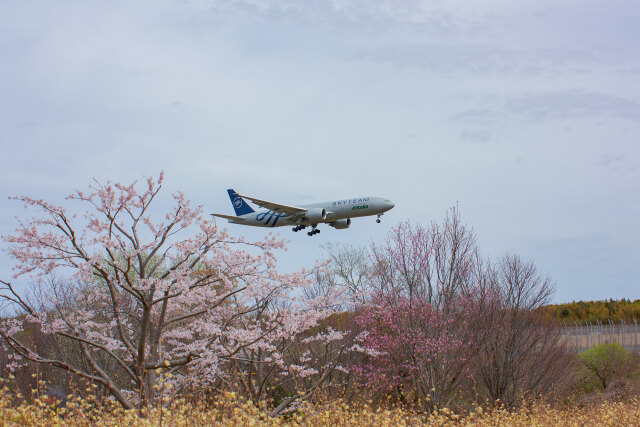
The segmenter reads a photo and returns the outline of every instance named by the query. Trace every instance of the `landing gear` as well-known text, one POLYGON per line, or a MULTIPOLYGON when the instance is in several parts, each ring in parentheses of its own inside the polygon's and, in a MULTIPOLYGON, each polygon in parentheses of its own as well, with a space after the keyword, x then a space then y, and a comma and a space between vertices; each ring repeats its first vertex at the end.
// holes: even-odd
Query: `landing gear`
POLYGON ((381 222, 380 217, 384 214, 382 213, 378 213, 377 216, 376 223, 380 223, 381 222))
POLYGON ((376 223, 381 223, 381 221, 378 217, 378 219, 376 219, 376 223))
POLYGON ((308 236, 310 236, 320 233, 320 230, 316 228, 315 228, 306 234, 308 234, 308 236))
POLYGON ((298 231, 306 228, 306 226, 300 225, 297 226, 293 228, 292 227, 292 231, 296 232, 298 231))

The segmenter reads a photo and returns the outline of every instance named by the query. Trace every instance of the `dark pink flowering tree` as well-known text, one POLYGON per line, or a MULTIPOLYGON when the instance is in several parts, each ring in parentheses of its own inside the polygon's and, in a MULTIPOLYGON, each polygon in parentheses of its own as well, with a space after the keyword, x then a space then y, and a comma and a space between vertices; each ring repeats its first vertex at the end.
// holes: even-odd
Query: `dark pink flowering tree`
POLYGON ((358 325, 368 332, 361 344, 370 357, 368 363, 356 369, 363 381, 375 390, 382 391, 392 389, 408 402, 429 411, 435 405, 446 405, 463 386, 474 390, 475 397, 515 405, 526 395, 539 395, 559 386, 560 373, 567 368, 569 359, 559 341, 557 328, 540 317, 538 309, 548 302, 553 290, 551 280, 538 272, 534 264, 512 254, 503 255, 495 265, 479 257, 473 231, 463 224, 456 209, 452 209, 442 223, 433 223, 427 228, 405 222, 393 228, 384 244, 372 246, 373 264, 371 279, 378 295, 360 312, 358 325))
POLYGON ((469 374, 469 362, 475 351, 476 342, 468 323, 471 317, 468 312, 473 309, 471 301, 460 299, 456 313, 445 313, 430 304, 422 297, 417 297, 411 302, 405 297, 386 298, 382 296, 375 299, 373 304, 361 312, 357 318, 358 325, 366 330, 360 344, 369 357, 367 363, 353 368, 368 387, 379 393, 393 392, 405 403, 428 412, 436 406, 445 407, 455 398, 469 374))
POLYGON ((16 355, 24 359, 57 367, 100 385, 126 408, 145 405, 153 401, 158 377, 170 372, 175 386, 212 384, 230 376, 222 367, 231 363, 245 363, 248 355, 265 352, 283 375, 323 376, 323 371, 310 371, 304 360, 286 359, 277 345, 308 330, 332 313, 335 294, 300 299, 298 289, 310 286, 309 272, 282 274, 277 271, 275 252, 284 248, 284 242, 271 236, 256 242, 246 242, 221 229, 198 207, 193 207, 181 193, 173 194, 173 208, 159 219, 152 214, 163 180, 162 173, 157 180, 147 178, 143 188, 135 182, 129 185, 113 183, 98 184, 86 193, 78 191, 67 198, 87 207, 82 216, 70 215, 63 207, 25 196, 16 197, 27 208, 38 211, 40 216, 21 222, 15 234, 3 237, 15 262, 14 278, 29 277, 37 284, 37 298, 25 298, 10 281, 1 280, 1 297, 15 306, 19 315, 0 324, 0 336, 16 355), (55 338, 58 352, 36 346, 22 337, 24 322, 35 324, 44 333, 55 338))
POLYGON ((404 401, 429 412, 436 405, 448 405, 469 375, 469 361, 477 350, 477 338, 471 323, 476 314, 474 275, 474 264, 477 254, 474 232, 461 222, 457 209, 452 208, 442 223, 433 223, 427 228, 407 222, 400 223, 390 231, 386 241, 380 245, 372 245, 372 263, 371 281, 375 296, 357 318, 359 326, 367 331, 361 345, 370 355, 370 362, 357 369, 360 375, 371 388, 380 391, 394 389, 404 401))
POLYGON ((474 261, 477 253, 475 233, 461 221, 457 208, 452 208, 441 223, 434 222, 428 227, 402 222, 390 231, 386 241, 380 245, 372 245, 373 270, 372 275, 373 288, 377 291, 390 295, 406 296, 410 303, 416 297, 436 307, 447 310, 452 306, 452 301, 460 294, 470 290, 474 261))

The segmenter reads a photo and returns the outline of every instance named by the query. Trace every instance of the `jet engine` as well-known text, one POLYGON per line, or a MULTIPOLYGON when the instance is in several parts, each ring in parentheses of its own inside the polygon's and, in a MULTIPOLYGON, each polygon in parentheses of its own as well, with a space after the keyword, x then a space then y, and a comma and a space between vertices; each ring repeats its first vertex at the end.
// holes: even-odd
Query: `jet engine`
POLYGON ((327 213, 325 209, 316 208, 314 209, 310 209, 306 212, 305 216, 307 220, 311 223, 322 221, 326 219, 327 213))
POLYGON ((344 229, 349 228, 349 227, 351 223, 351 219, 349 218, 347 219, 341 219, 331 222, 330 225, 336 229, 344 229))

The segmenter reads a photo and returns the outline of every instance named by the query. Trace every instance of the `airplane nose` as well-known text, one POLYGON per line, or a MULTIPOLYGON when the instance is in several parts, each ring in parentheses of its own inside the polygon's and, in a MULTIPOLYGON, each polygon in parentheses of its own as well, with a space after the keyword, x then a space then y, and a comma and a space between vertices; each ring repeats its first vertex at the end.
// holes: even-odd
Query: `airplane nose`
POLYGON ((387 201, 388 209, 392 209, 395 205, 393 202, 389 201, 388 203, 387 201))

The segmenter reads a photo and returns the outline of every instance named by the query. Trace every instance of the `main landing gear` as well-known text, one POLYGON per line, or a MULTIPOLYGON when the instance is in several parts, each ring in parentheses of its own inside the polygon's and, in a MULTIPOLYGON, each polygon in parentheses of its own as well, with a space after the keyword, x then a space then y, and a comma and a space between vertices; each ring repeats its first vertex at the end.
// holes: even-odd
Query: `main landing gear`
MULTIPOLYGON (((320 233, 320 230, 314 227, 311 231, 310 231, 306 233, 310 236, 320 233)), ((306 228, 307 227, 303 225, 299 225, 293 228, 292 227, 292 231, 297 232, 306 228)))
MULTIPOLYGON (((307 235, 311 236, 317 234, 321 231, 314 226, 313 225, 313 229, 311 231, 307 232, 307 235)), ((306 226, 304 225, 297 225, 297 226, 292 228, 292 231, 297 232, 306 228, 306 226)))

